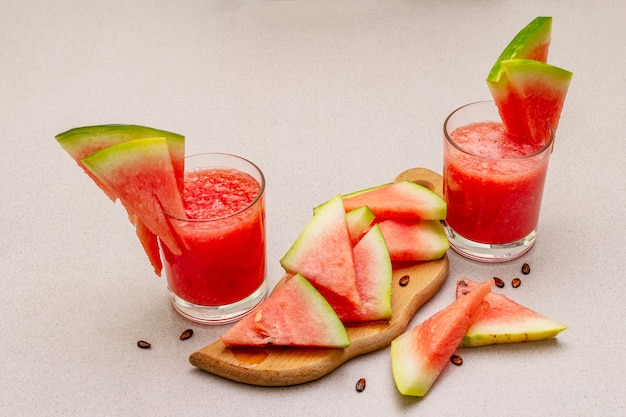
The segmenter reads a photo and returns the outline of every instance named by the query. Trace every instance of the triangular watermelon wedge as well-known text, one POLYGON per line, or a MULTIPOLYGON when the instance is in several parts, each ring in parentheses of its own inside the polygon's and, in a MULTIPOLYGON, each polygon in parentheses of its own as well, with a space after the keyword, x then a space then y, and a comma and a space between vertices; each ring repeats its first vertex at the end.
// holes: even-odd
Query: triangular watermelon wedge
POLYGON ((566 96, 572 76, 571 72, 549 64, 534 60, 516 59, 501 62, 501 66, 508 80, 505 88, 492 90, 493 96, 506 129, 510 133, 528 140, 537 145, 543 145, 548 142, 550 133, 547 123, 549 123, 552 131, 556 132, 566 96))
POLYGON ((150 232, 158 236, 167 247, 175 254, 181 253, 178 242, 163 211, 176 216, 185 217, 182 198, 178 188, 168 148, 166 138, 151 138, 134 140, 107 147, 80 160, 88 170, 117 195, 129 213, 131 221, 136 218, 148 228, 150 232))
POLYGON ((434 220, 400 221, 388 219, 378 223, 388 246, 390 256, 392 261, 424 261, 440 259, 446 252, 449 248, 449 242, 442 225, 440 221, 434 220))
MULTIPOLYGON (((478 313, 474 322, 464 337, 461 346, 466 347, 474 347, 487 345, 541 340, 554 337, 568 327, 511 300, 502 294, 491 293, 484 298, 490 307, 478 313)), ((474 290, 479 284, 467 278, 457 281, 456 297, 460 298, 466 296, 474 290)))
POLYGON ((360 307, 361 303, 356 283, 356 276, 351 242, 348 230, 346 215, 341 196, 338 195, 317 209, 314 215, 304 228, 296 240, 281 260, 280 263, 287 272, 292 274, 301 273, 325 296, 328 294, 360 307))
POLYGON ((352 244, 356 244, 370 228, 375 219, 374 213, 367 206, 363 206, 346 213, 346 217, 349 234, 352 244))
POLYGON ((392 314, 391 294, 392 288, 392 265, 386 243, 378 225, 373 225, 354 246, 353 251, 357 285, 362 305, 357 307, 352 304, 340 303, 328 297, 329 302, 344 323, 350 323, 389 319, 392 314))
POLYGON ((149 127, 137 125, 113 124, 109 125, 86 126, 75 128, 54 136, 61 146, 114 202, 117 198, 116 193, 105 185, 86 168, 80 160, 85 157, 107 147, 132 140, 148 138, 162 137, 166 138, 178 187, 182 194, 184 183, 184 167, 185 139, 183 135, 149 127))
POLYGON ((445 220, 447 207, 445 202, 439 195, 427 188, 410 181, 406 180, 348 194, 343 197, 345 210, 350 211, 363 206, 368 206, 378 219, 386 219, 390 218, 412 220, 418 219, 435 220, 445 220))
POLYGON ((221 336, 221 341, 227 346, 302 346, 344 348, 348 346, 350 342, 346 329, 330 305, 302 274, 296 274, 288 279, 263 301, 248 315, 242 319, 221 336))
POLYGON ((425 321, 394 339, 391 344, 391 356, 393 377, 399 392, 404 395, 423 396, 427 393, 448 362, 450 357, 458 347, 480 310, 486 307, 485 298, 491 291, 493 279, 484 282, 465 297, 457 299, 447 307, 433 315, 425 321))

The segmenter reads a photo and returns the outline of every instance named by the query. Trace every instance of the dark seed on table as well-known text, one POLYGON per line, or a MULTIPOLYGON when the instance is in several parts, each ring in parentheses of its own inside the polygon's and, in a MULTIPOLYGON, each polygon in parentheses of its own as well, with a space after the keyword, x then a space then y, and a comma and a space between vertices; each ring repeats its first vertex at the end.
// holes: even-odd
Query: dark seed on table
POLYGON ((526 275, 530 273, 530 265, 528 263, 524 263, 521 270, 523 274, 525 274, 526 275))
POLYGON ((357 382, 355 388, 357 392, 363 392, 366 386, 366 382, 365 378, 360 378, 357 382))
POLYGON ((458 355, 453 355, 450 357, 450 361, 455 365, 458 366, 462 365, 463 361, 462 357, 458 355))
POLYGON ((408 285, 410 277, 408 276, 410 275, 405 275, 400 278, 399 283, 400 286, 404 286, 408 285))
POLYGON ((149 349, 151 348, 151 344, 148 342, 141 340, 137 342, 137 346, 142 349, 149 349))
POLYGON ((500 288, 503 288, 505 284, 503 280, 498 277, 493 277, 494 281, 496 286, 500 288))
POLYGON ((180 336, 180 340, 186 340, 190 338, 193 334, 193 330, 191 329, 186 329, 180 336))
POLYGON ((514 278, 511 283, 511 284, 513 287, 514 288, 518 288, 521 284, 521 279, 519 278, 514 278))
POLYGON ((457 284, 460 287, 467 287, 467 281, 466 281, 462 279, 463 280, 459 280, 457 284))

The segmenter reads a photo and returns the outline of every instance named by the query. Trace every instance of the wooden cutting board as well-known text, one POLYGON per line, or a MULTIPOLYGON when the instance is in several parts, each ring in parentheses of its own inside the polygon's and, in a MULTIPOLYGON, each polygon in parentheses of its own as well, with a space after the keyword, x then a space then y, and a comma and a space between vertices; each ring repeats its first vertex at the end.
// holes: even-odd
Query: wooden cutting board
MULTIPOLYGON (((382 348, 390 344, 392 340, 404 332, 409 322, 419 308, 437 292, 447 277, 449 262, 447 255, 441 259, 428 262, 416 262, 393 264, 392 303, 393 315, 390 321, 382 321, 346 326, 352 344, 344 349, 334 348, 264 347, 248 347, 228 348, 219 340, 192 354, 189 359, 193 366, 219 376, 247 384, 262 386, 286 386, 304 383, 317 379, 329 373, 351 358, 382 348), (404 275, 409 277, 407 285, 401 286, 399 282, 404 275)), ((424 168, 415 168, 402 172, 395 181, 410 180, 425 186, 442 195, 442 178, 437 174, 424 168)))

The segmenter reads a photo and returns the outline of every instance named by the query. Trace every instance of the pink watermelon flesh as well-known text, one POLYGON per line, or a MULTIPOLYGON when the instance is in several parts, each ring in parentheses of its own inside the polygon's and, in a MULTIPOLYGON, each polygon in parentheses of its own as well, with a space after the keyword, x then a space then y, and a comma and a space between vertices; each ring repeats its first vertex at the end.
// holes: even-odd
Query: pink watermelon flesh
POLYGON ((391 298, 392 276, 392 266, 385 240, 378 225, 374 225, 356 244, 353 249, 357 285, 362 304, 359 308, 350 303, 341 302, 330 295, 327 299, 343 323, 360 322, 390 319, 392 312, 391 298))
POLYGON ((459 298, 447 307, 392 341, 391 347, 392 369, 394 380, 399 391, 402 395, 424 396, 431 387, 449 361, 450 357, 457 348, 479 312, 486 307, 485 298, 491 291, 493 280, 488 280, 481 284, 467 296, 459 298))
POLYGON ((321 295, 301 274, 296 274, 279 287, 266 299, 259 304, 250 314, 246 316, 220 337, 225 346, 264 346, 268 345, 283 346, 302 346, 343 348, 350 344, 349 337, 343 324, 326 300, 321 295))
POLYGON ((181 217, 185 216, 182 200, 176 181, 166 140, 163 138, 141 139, 125 142, 105 148, 81 160, 86 168, 110 189, 114 191, 128 211, 131 219, 137 218, 175 254, 181 253, 178 242, 163 211, 181 217))
POLYGON ((379 222, 378 224, 387 243, 390 256, 392 261, 424 261, 440 259, 449 248, 449 243, 442 226, 440 222, 435 220, 399 221, 390 219, 379 222))
MULTIPOLYGON (((534 341, 554 337, 568 327, 515 302, 503 295, 492 292, 485 297, 485 301, 489 304, 488 308, 479 312, 476 316, 474 322, 464 337, 461 346, 466 347, 474 347, 495 344, 534 341)), ((457 299, 466 296, 480 285, 467 277, 457 282, 457 299)))
POLYGON ((141 243, 143 248, 151 263, 157 276, 161 276, 163 266, 160 254, 160 250, 157 236, 148 229, 145 224, 141 222, 138 218, 132 219, 131 217, 131 222, 136 226, 136 233, 141 243))
POLYGON ((402 181, 397 183, 389 184, 344 196, 344 207, 347 212, 363 206, 368 206, 378 219, 397 219, 414 220, 418 219, 435 220, 443 220, 446 216, 446 202, 439 196, 427 188, 410 181, 402 181))
POLYGON ((547 124, 556 132, 566 96, 572 76, 571 72, 562 69, 539 61, 516 59, 517 60, 503 61, 501 64, 508 81, 506 88, 494 91, 493 96, 506 129, 509 133, 525 138, 534 144, 541 145, 548 143, 550 131, 547 124))
POLYGON ((331 295, 345 302, 360 306, 361 302, 356 282, 356 276, 351 242, 348 230, 346 215, 341 196, 337 196, 318 208, 299 236, 280 262, 284 269, 291 274, 301 273, 324 295, 331 295))

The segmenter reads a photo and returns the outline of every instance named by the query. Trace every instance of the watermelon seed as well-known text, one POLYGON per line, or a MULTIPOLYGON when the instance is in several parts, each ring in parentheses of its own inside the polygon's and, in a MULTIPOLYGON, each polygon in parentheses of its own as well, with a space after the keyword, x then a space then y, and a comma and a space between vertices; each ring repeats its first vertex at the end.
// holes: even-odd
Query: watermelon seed
POLYGON ((151 348, 151 344, 148 342, 141 340, 137 342, 137 346, 142 349, 149 349, 151 348))
POLYGON ((467 287, 467 282, 464 280, 459 280, 457 284, 460 287, 467 287))
POLYGON ((401 277, 399 281, 399 285, 403 287, 409 284, 410 277, 409 275, 405 275, 401 277))
POLYGON ((505 284, 503 280, 497 277, 493 277, 494 281, 496 286, 500 288, 503 288, 505 284))
POLYGON ((180 340, 186 340, 190 338, 193 334, 193 330, 191 329, 186 329, 180 336, 180 340))
POLYGON ((526 275, 530 273, 530 265, 527 263, 525 263, 522 265, 521 272, 526 275))
POLYGON ((463 364, 463 360, 461 356, 457 355, 451 355, 450 360, 454 365, 459 366, 463 364))
POLYGON ((366 386, 366 382, 365 378, 360 378, 357 382, 355 388, 357 392, 363 392, 366 386))
POLYGON ((513 287, 514 288, 518 288, 521 284, 521 279, 519 278, 514 278, 511 283, 513 287))

